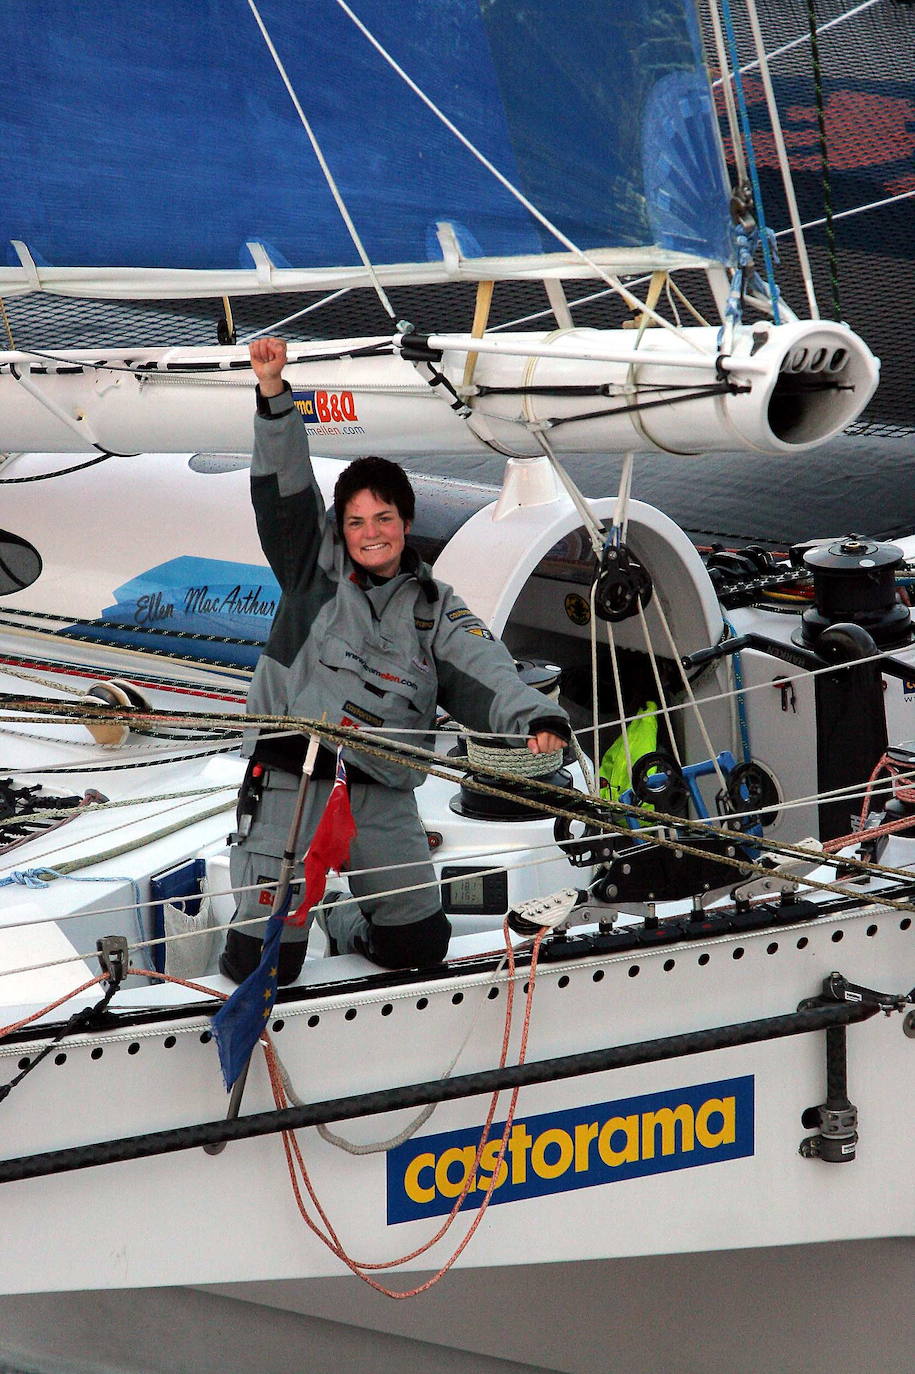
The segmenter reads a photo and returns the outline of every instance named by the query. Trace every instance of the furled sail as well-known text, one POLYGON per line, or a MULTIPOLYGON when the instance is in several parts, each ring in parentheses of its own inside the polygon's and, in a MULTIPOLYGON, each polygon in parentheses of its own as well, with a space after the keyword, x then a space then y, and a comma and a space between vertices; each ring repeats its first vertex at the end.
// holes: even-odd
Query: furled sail
POLYGON ((72 0, 7 0, 0 122, 4 152, 0 173, 0 295, 42 289, 87 296, 167 297, 366 284, 366 272, 319 164, 294 94, 382 283, 391 284, 528 275, 589 273, 569 244, 616 271, 727 260, 728 186, 692 0, 575 0, 394 0, 353 0, 377 47, 338 0, 159 0, 152 6, 73 5, 72 0), (385 53, 565 240, 558 239, 468 149, 393 68, 385 53))

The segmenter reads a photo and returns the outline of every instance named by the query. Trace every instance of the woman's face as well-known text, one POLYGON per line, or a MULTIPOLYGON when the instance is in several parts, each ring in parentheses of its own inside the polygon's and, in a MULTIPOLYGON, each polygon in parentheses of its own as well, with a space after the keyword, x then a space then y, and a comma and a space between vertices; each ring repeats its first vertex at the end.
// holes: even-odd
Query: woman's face
POLYGON ((403 520, 395 506, 384 501, 369 489, 363 489, 352 496, 344 507, 342 531, 348 553, 353 563, 378 576, 391 577, 398 571, 410 522, 403 520))

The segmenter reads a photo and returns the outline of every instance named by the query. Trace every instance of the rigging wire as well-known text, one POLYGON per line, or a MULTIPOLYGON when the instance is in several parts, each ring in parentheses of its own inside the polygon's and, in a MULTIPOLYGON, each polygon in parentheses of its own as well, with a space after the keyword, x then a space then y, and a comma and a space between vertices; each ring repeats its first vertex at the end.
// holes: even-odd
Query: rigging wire
POLYGON ((254 0, 248 0, 249 7, 305 131, 348 232, 367 272, 381 305, 392 320, 396 322, 396 314, 381 284, 314 132, 306 116, 293 86, 254 0))
MULTIPOLYGON (((555 238, 634 309, 646 311, 644 304, 628 290, 619 277, 609 273, 571 240, 520 191, 444 113, 406 72, 344 0, 334 0, 371 45, 430 111, 503 187, 511 195, 555 238)), ((704 354, 705 350, 686 335, 681 335, 675 326, 652 310, 646 310, 655 323, 687 341, 699 352, 704 354)))
POLYGON ((77 472, 103 462, 115 456, 120 457, 133 455, 116 455, 108 450, 94 457, 66 468, 47 473, 36 474, 24 477, 14 478, 8 478, 0 477, 0 485, 6 485, 21 484, 47 480, 77 472))
POLYGON ((286 326, 348 294, 353 288, 345 287, 335 291, 315 302, 267 326, 254 331, 242 337, 238 342, 243 345, 247 344, 265 335, 273 335, 286 326))
MULTIPOLYGON (((821 35, 833 28, 884 2, 884 0, 863 0, 863 2, 818 26, 816 30, 817 35, 821 35)), ((807 32, 779 47, 767 52, 766 57, 771 61, 810 41, 812 36, 807 32)), ((756 69, 760 64, 758 57, 741 66, 738 72, 745 74, 756 69)), ((722 77, 711 84, 716 85, 721 83, 722 77)))
MULTIPOLYGON (((833 213, 832 218, 834 222, 873 210, 884 208, 889 205, 911 198, 915 195, 915 189, 903 191, 888 197, 846 210, 833 213)), ((804 222, 800 228, 807 229, 826 225, 826 216, 804 222)), ((775 237, 782 237, 792 232, 791 227, 777 231, 775 237)))
POLYGON ((812 62, 818 129, 824 209, 826 245, 829 266, 831 299, 834 321, 842 320, 838 275, 838 261, 834 223, 822 75, 816 24, 816 0, 807 0, 812 62))
POLYGON ((754 208, 759 227, 761 245, 774 324, 779 325, 778 291, 775 281, 771 247, 766 226, 758 171, 754 151, 748 109, 738 65, 737 39, 729 0, 721 0, 722 14, 734 68, 734 86, 747 160, 747 165, 754 198, 754 208))
MULTIPOLYGON (((792 174, 782 131, 779 113, 766 54, 764 40, 756 6, 755 0, 746 0, 747 12, 756 49, 760 59, 760 74, 763 83, 773 136, 798 258, 798 263, 804 283, 811 319, 818 320, 820 314, 813 283, 812 274, 795 193, 792 174)), ((730 0, 723 0, 724 5, 728 4, 730 0)))

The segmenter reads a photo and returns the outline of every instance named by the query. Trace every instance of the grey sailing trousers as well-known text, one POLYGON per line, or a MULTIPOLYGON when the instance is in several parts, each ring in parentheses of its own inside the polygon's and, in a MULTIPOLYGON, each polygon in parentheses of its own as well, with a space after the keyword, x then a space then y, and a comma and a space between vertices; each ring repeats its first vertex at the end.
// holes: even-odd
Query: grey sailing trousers
MULTIPOLYGON (((379 783, 351 783, 350 804, 358 832, 351 844, 346 880, 355 901, 339 901, 328 911, 328 931, 341 953, 372 949, 371 927, 409 926, 441 913, 440 892, 412 790, 397 790, 379 783), (400 888, 418 889, 389 896, 383 894, 400 888)), ((260 804, 246 840, 232 847, 229 867, 233 888, 250 889, 237 893, 234 921, 253 921, 239 929, 262 940, 272 904, 272 884, 278 879, 300 780, 295 775, 276 768, 268 769, 260 804)), ((310 781, 296 844, 295 886, 291 907, 293 911, 302 898, 302 860, 326 805, 334 782, 324 778, 310 781)), ((287 926, 282 941, 306 941, 307 926, 287 926)))

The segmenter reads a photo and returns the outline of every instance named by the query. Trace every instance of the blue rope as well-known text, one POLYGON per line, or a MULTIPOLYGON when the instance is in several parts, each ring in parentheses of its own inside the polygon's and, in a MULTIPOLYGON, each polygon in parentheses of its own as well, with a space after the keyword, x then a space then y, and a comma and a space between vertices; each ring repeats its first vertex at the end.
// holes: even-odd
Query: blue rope
MULTIPOLYGON (((739 221, 731 225, 731 236, 738 265, 733 277, 725 308, 725 318, 742 323, 742 297, 745 285, 763 295, 768 290, 755 268, 755 255, 761 241, 759 228, 748 231, 739 221)), ((767 228, 766 235, 770 242, 775 264, 780 263, 774 233, 767 228)), ((724 330, 723 325, 719 333, 719 347, 724 330)), ((776 298, 781 294, 775 286, 776 298)))
POLYGON ((722 13, 731 57, 737 101, 759 228, 759 239, 764 261, 773 321, 776 326, 780 324, 778 305, 779 292, 775 282, 771 248, 770 231, 766 228, 760 184, 751 135, 749 118, 739 66, 739 55, 729 0, 721 0, 722 13))
POLYGON ((18 884, 28 888, 44 888, 48 886, 48 882, 42 879, 39 875, 49 870, 47 869, 15 870, 0 879, 0 887, 18 884))
MULTIPOLYGON (((751 755, 746 705, 744 697, 744 680, 740 652, 739 650, 731 655, 732 659, 737 707, 738 725, 744 762, 749 763, 752 757, 751 755)), ((731 623, 725 619, 724 624, 730 636, 736 638, 736 631, 731 623)))
POLYGON ((136 880, 126 875, 118 875, 78 876, 61 872, 47 867, 38 867, 27 870, 15 870, 0 879, 0 887, 18 884, 31 889, 45 888, 49 886, 49 879, 66 879, 73 882, 96 883, 127 882, 130 886, 133 893, 137 930, 140 941, 143 942, 147 939, 140 912, 140 890, 136 880))

